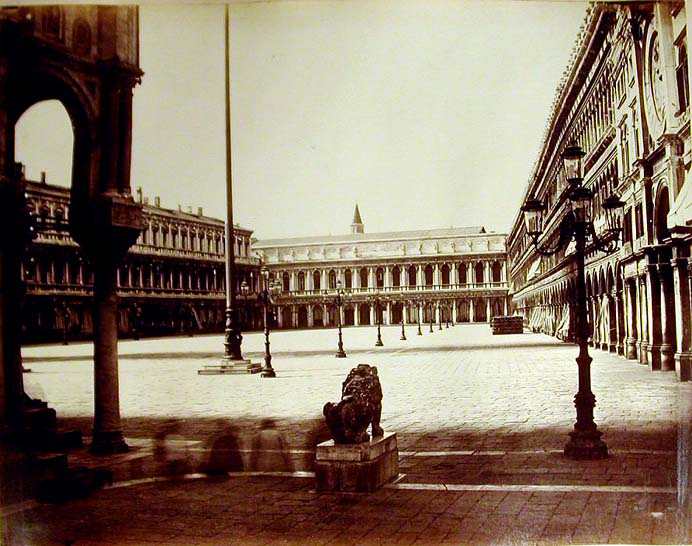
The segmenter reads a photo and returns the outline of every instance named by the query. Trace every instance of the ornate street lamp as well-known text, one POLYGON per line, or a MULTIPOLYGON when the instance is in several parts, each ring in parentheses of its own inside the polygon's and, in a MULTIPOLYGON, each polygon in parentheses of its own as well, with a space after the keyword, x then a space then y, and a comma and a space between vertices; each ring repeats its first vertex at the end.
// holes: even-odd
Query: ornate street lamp
POLYGON ((407 340, 405 332, 405 302, 402 302, 401 311, 401 333, 400 340, 404 341, 407 340))
POLYGON ((265 365, 262 369, 260 376, 270 378, 277 377, 271 363, 272 357, 270 351, 270 339, 269 341, 270 332, 268 310, 270 306, 274 304, 275 299, 279 296, 282 290, 281 282, 276 280, 270 281, 268 270, 264 269, 262 271, 264 283, 263 289, 258 293, 258 297, 262 303, 264 308, 263 312, 264 324, 265 346, 265 365))
POLYGON ((333 302, 336 308, 338 331, 338 349, 335 355, 336 358, 345 358, 347 356, 343 348, 341 312, 346 292, 342 288, 341 280, 336 282, 336 290, 333 296, 333 302))
POLYGON ((377 328, 377 339, 375 345, 377 347, 384 346, 381 337, 381 299, 379 291, 377 289, 375 295, 370 297, 370 301, 374 304, 375 308, 375 317, 377 328))
POLYGON ((422 306, 421 300, 418 300, 418 308, 417 310, 418 318, 417 335, 422 335, 421 326, 421 312, 423 307, 422 306))
POLYGON ((600 459, 608 456, 608 449, 594 420, 595 397, 592 392, 590 367, 592 360, 588 352, 589 326, 588 322, 585 279, 585 251, 588 238, 592 247, 606 253, 610 253, 617 249, 622 229, 622 210, 625 204, 615 195, 605 199, 602 205, 605 212, 606 230, 600 236, 596 233, 589 209, 593 196, 592 190, 583 186, 581 163, 584 153, 579 146, 568 146, 562 155, 568 187, 566 191, 570 209, 561 220, 557 229, 558 240, 552 248, 549 244, 539 244, 539 239, 543 231, 543 214, 547 208, 540 199, 528 199, 521 208, 524 213, 527 234, 539 254, 545 256, 553 255, 563 249, 573 240, 575 244, 574 261, 576 269, 577 323, 576 328, 579 354, 576 360, 578 365, 578 390, 574 400, 577 415, 577 419, 564 450, 566 456, 576 459, 600 459))

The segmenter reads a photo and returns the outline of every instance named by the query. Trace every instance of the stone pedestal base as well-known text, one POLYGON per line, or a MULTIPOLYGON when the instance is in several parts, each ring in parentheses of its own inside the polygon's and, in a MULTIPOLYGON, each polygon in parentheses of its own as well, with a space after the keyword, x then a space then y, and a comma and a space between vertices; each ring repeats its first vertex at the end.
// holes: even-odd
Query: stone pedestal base
POLYGON ((263 367, 258 363, 254 363, 249 360, 230 360, 223 359, 221 365, 207 365, 197 371, 199 375, 212 375, 235 374, 249 374, 259 373, 263 367))
POLYGON ((398 476, 398 451, 396 433, 388 433, 383 436, 374 438, 367 442, 349 445, 335 444, 333 440, 321 443, 317 446, 315 472, 317 491, 348 492, 358 492, 367 493, 372 492, 398 476))

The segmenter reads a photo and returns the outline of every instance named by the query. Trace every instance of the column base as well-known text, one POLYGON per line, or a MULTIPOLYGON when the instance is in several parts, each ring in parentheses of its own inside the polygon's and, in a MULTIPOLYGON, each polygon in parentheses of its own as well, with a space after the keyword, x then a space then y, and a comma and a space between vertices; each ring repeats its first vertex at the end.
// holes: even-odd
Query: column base
POLYGON ((637 343, 634 339, 626 342, 625 351, 625 357, 630 360, 637 360, 638 358, 637 343))
POLYGON ((661 370, 666 371, 673 371, 676 369, 675 364, 675 349, 673 345, 667 344, 662 344, 660 348, 661 362, 661 370))
POLYGON ((596 460, 603 459, 608 457, 608 447, 600 438, 602 433, 596 429, 584 431, 576 430, 569 433, 571 440, 564 446, 564 454, 569 458, 579 460, 596 460))
POLYGON ((681 352, 674 355, 676 373, 680 381, 688 381, 692 380, 692 352, 681 352))
POLYGON ((661 369, 661 356, 660 345, 654 344, 647 344, 646 349, 647 360, 649 367, 652 371, 656 371, 661 369))
POLYGON ((92 442, 89 450, 91 454, 104 455, 108 455, 128 452, 129 448, 124 439, 121 431, 113 431, 111 432, 94 432, 92 442))

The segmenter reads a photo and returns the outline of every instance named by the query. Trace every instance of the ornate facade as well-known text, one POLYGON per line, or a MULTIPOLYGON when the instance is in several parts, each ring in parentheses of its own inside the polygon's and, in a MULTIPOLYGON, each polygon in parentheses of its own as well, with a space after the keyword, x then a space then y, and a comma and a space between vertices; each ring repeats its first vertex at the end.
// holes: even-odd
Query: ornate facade
POLYGON ((275 311, 279 328, 337 326, 336 308, 333 303, 338 281, 346 295, 343 311, 343 325, 357 325, 442 322, 487 322, 494 316, 506 314, 508 307, 506 267, 505 235, 485 232, 482 227, 441 229, 367 234, 356 206, 351 232, 347 235, 281 239, 256 241, 254 247, 273 278, 281 281, 283 290, 275 311))
MULTIPOLYGON (((223 331, 225 302, 224 246, 225 242, 223 221, 204 216, 202 210, 169 210, 161 207, 159 197, 151 206, 138 189, 137 202, 142 205, 144 229, 117 270, 118 312, 119 337, 223 331)), ((27 180, 26 185, 30 206, 36 225, 36 236, 26 255, 22 272, 27 291, 23 316, 23 336, 25 341, 88 339, 94 334, 90 295, 93 289, 93 273, 91 265, 67 231, 70 212, 70 194, 67 188, 27 180)), ((243 280, 256 279, 259 262, 251 253, 251 230, 235 226, 235 253, 237 269, 236 293, 243 280)))
MULTIPOLYGON (((687 30, 689 16, 682 1, 621 4, 595 3, 589 9, 570 62, 557 91, 544 142, 524 196, 540 199, 547 205, 546 233, 553 236, 567 207, 564 191, 567 184, 560 167, 560 154, 569 144, 578 144, 584 151, 584 184, 595 192, 591 208, 597 233, 603 225, 601 204, 609 195, 617 195, 626 203, 620 249, 608 256, 587 247, 586 272, 589 319, 593 345, 647 365, 653 370, 676 370, 681 380, 690 379, 692 368, 691 304, 692 262, 690 251, 692 240, 692 198, 689 91, 690 87, 687 30)), ((518 216, 509 234, 510 290, 515 310, 522 314, 532 328, 568 339, 574 335, 574 266, 569 252, 542 259, 530 243, 522 218, 518 216)))

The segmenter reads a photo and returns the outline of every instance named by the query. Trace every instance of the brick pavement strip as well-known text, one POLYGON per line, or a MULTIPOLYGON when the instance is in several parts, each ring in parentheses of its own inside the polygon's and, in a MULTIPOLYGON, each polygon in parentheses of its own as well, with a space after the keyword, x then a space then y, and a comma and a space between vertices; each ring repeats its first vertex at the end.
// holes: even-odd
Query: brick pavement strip
MULTIPOLYGON (((492 336, 487 325, 467 325, 399 341, 399 328, 383 327, 384 348, 375 349, 372 328, 345 328, 344 338, 349 359, 334 359, 335 330, 282 331, 271 334, 276 380, 250 376, 198 376, 195 370, 218 361, 222 349, 221 336, 120 342, 121 409, 124 431, 133 450, 128 455, 95 459, 82 450, 69 455, 73 463, 106 464, 114 469, 117 481, 144 478, 162 471, 153 458, 156 432, 176 419, 181 449, 194 471, 206 460, 213 438, 232 425, 246 469, 250 458, 253 437, 263 417, 274 417, 291 450, 291 461, 295 470, 310 470, 315 444, 325 433, 320 411, 325 402, 338 400, 342 381, 350 368, 361 362, 377 365, 383 387, 383 427, 398 433, 402 473, 401 483, 366 496, 315 494, 311 477, 234 474, 224 480, 199 479, 145 482, 110 488, 64 506, 33 505, 3 512, 3 534, 7 544, 63 543, 77 539, 77 544, 444 544, 544 544, 618 541, 664 543, 680 543, 684 519, 676 513, 678 396, 692 396, 692 387, 678 384, 671 373, 658 372, 593 349, 593 390, 597 397, 596 420, 612 453, 606 461, 569 461, 560 453, 576 416, 572 401, 576 388, 576 348, 541 335, 492 336)), ((22 351, 33 372, 24 376, 29 393, 49 401, 64 425, 89 429, 93 404, 91 346, 85 345, 26 347, 22 351)), ((250 332, 244 336, 244 356, 260 361, 263 349, 263 336, 250 332)))

